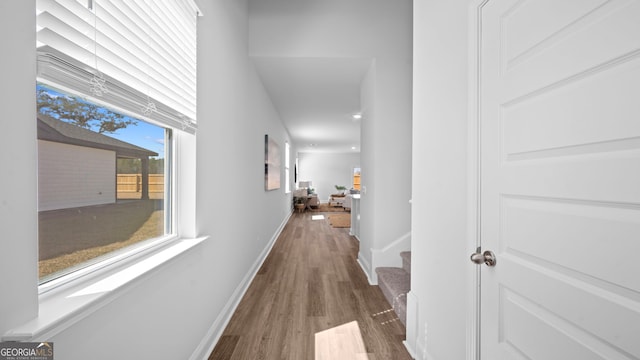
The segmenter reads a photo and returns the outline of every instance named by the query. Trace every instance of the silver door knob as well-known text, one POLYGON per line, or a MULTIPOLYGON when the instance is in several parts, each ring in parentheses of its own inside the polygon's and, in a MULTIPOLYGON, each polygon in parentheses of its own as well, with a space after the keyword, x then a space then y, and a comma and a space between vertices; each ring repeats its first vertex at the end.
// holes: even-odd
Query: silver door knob
POLYGON ((491 267, 495 266, 497 261, 496 260, 495 254, 491 251, 487 250, 482 253, 478 252, 474 253, 470 256, 471 261, 476 264, 480 265, 484 263, 485 264, 490 267, 491 267))

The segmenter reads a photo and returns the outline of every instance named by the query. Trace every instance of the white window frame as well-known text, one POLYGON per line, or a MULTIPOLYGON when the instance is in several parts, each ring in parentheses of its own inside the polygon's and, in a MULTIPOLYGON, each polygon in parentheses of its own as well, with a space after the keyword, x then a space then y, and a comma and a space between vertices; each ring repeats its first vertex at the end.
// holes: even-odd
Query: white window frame
POLYGON ((291 188, 290 169, 290 145, 288 141, 285 141, 285 193, 287 194, 291 192, 291 188))
MULTIPOLYGON (((129 264, 129 260, 136 261, 142 256, 153 253, 160 247, 168 245, 181 237, 177 227, 176 216, 180 213, 177 209, 176 184, 178 178, 185 179, 185 177, 174 174, 174 170, 179 168, 176 164, 176 145, 175 137, 178 130, 148 119, 146 121, 160 127, 165 128, 165 176, 164 227, 165 234, 157 238, 144 240, 139 243, 104 255, 95 259, 89 260, 87 265, 77 264, 78 268, 58 277, 39 284, 38 291, 40 295, 83 278, 88 275, 104 271, 109 272, 109 268, 118 268, 125 264, 129 264), (167 136, 166 129, 171 130, 171 136, 167 136)), ((139 115, 127 113, 127 115, 134 117, 139 115)), ((195 153, 191 154, 195 158, 195 153)))
POLYGON ((197 231, 195 224, 196 204, 196 137, 186 132, 174 131, 172 154, 165 154, 166 158, 172 157, 171 163, 178 164, 171 175, 173 209, 172 226, 174 233, 162 239, 154 240, 92 265, 38 286, 38 317, 3 334, 0 341, 31 341, 37 338, 50 338, 126 293, 127 287, 143 279, 145 275, 157 270, 166 263, 204 242, 208 236, 196 237, 197 231))

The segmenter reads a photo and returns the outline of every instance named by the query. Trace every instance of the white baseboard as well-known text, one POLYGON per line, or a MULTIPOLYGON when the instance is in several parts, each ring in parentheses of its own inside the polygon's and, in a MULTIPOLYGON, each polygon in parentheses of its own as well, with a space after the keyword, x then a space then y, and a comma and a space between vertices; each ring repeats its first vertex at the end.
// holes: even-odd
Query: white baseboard
POLYGON ((371 270, 371 268, 370 264, 362 254, 363 253, 359 253, 358 256, 357 262, 367 278, 368 281, 370 285, 376 285, 372 283, 372 279, 370 274, 371 270))
POLYGON ((404 345, 407 351, 411 357, 412 359, 416 359, 415 351, 413 349, 408 343, 407 341, 403 341, 403 345, 404 345))
POLYGON ((381 249, 371 249, 372 255, 371 267, 374 271, 371 271, 370 282, 375 285, 377 284, 377 274, 374 269, 381 267, 402 267, 402 259, 400 255, 400 252, 411 250, 411 232, 406 233, 388 245, 381 249))
POLYGON ((195 350, 188 360, 207 360, 225 329, 252 281, 262 265, 291 216, 291 212, 280 225, 268 243, 238 286, 221 312, 207 332, 195 350))

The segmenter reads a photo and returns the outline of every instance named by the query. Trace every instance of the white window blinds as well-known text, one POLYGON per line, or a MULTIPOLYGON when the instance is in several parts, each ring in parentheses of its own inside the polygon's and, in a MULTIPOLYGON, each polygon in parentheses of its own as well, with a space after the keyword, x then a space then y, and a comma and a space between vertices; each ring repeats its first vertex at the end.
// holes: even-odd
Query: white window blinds
POLYGON ((38 76, 40 81, 88 98, 95 102, 110 105, 143 118, 149 118, 186 131, 195 132, 196 122, 196 33, 198 10, 193 0, 37 0, 37 18, 38 76), (99 95, 91 92, 91 81, 104 76, 106 92, 99 95), (154 112, 149 116, 149 104, 154 112))

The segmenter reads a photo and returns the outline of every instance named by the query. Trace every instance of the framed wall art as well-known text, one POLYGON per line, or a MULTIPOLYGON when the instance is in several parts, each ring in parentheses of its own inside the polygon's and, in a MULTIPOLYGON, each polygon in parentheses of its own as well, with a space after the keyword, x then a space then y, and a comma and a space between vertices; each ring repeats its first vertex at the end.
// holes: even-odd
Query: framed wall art
POLYGON ((280 181, 281 165, 279 145, 273 138, 266 134, 265 137, 265 163, 264 168, 265 174, 265 190, 269 191, 281 188, 280 187, 280 181))

